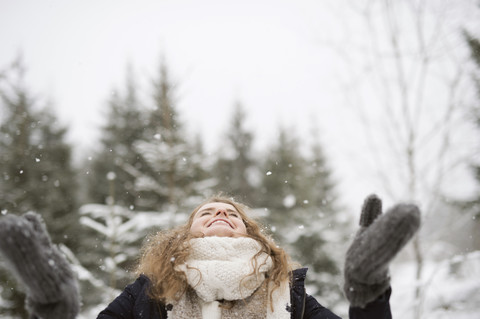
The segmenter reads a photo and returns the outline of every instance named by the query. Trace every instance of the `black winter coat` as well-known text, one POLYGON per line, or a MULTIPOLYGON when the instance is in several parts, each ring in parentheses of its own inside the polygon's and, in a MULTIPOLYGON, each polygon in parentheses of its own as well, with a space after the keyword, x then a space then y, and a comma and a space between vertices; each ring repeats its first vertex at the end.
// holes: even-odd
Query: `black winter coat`
MULTIPOLYGON (((167 306, 149 298, 147 293, 150 282, 148 278, 144 276, 140 276, 133 284, 128 285, 122 293, 107 306, 99 315, 96 319, 167 319, 167 308, 172 306, 167 304, 167 306)), ((341 319, 326 308, 319 304, 316 299, 306 293, 304 284, 307 268, 293 270, 293 281, 291 287, 291 319, 341 319)), ((371 303, 365 308, 350 307, 349 312, 350 319, 391 319, 389 300, 391 289, 371 303)))

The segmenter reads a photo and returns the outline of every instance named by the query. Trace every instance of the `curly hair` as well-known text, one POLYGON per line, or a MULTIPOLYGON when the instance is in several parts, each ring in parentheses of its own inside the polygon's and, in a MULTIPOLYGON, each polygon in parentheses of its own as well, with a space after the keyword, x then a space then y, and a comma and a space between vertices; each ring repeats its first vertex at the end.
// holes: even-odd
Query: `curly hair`
POLYGON ((168 300, 179 300, 188 288, 186 276, 184 272, 176 270, 176 266, 185 263, 190 251, 189 240, 199 236, 189 231, 196 213, 203 205, 216 202, 230 204, 238 211, 246 227, 247 232, 246 236, 258 241, 262 248, 254 258, 264 252, 272 258, 273 266, 266 277, 267 284, 273 283, 273 287, 270 292, 269 298, 272 305, 272 294, 274 290, 279 288, 281 283, 291 279, 291 272, 294 265, 285 251, 276 245, 271 237, 266 234, 261 224, 247 215, 248 207, 236 201, 232 198, 217 195, 209 198, 194 209, 186 223, 170 230, 161 231, 147 238, 142 248, 141 255, 136 271, 137 276, 143 274, 149 278, 151 282, 149 293, 151 298, 164 302, 168 300))

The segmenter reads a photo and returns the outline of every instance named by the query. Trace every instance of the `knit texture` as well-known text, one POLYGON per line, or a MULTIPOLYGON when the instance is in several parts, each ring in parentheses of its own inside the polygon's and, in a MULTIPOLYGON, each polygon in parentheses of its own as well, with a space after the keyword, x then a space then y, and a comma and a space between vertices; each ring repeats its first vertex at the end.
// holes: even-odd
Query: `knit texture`
MULTIPOLYGON (((188 289, 184 297, 179 302, 174 304, 171 311, 168 315, 168 319, 176 319, 180 318, 185 319, 260 319, 270 318, 267 313, 266 305, 268 296, 267 295, 268 291, 265 283, 251 295, 246 299, 237 301, 232 304, 227 302, 222 302, 216 301, 206 302, 200 299, 193 288, 188 289)), ((285 312, 284 318, 290 318, 290 314, 285 312)))
POLYGON ((408 204, 400 204, 393 207, 386 213, 382 215, 382 201, 375 195, 371 195, 365 199, 360 218, 360 228, 346 254, 344 274, 345 279, 344 292, 352 307, 363 307, 368 303, 374 300, 389 288, 390 282, 388 271, 389 263, 413 236, 420 227, 420 212, 416 205, 408 204))
POLYGON ((266 254, 262 253, 255 257, 261 250, 260 244, 253 239, 244 237, 236 238, 212 236, 194 239, 190 242, 192 250, 185 264, 176 268, 186 274, 189 285, 194 292, 194 296, 188 291, 179 302, 173 302, 172 318, 193 318, 194 313, 198 313, 198 302, 203 308, 207 307, 210 312, 216 308, 223 318, 290 318, 290 314, 286 309, 290 302, 290 295, 288 283, 273 292, 274 301, 272 313, 267 298, 270 287, 265 287, 265 275, 271 268, 273 264, 271 257, 266 254), (220 300, 237 301, 232 308, 221 308, 215 307, 215 302, 220 300))
POLYGON ((13 273, 16 278, 26 289, 27 301, 26 305, 28 312, 39 318, 46 319, 64 319, 75 318, 79 310, 79 295, 77 281, 68 263, 56 246, 52 244, 44 224, 40 216, 34 213, 28 213, 22 216, 8 215, 0 219, 0 232, 2 236, 0 243, 0 252, 7 262, 7 268, 13 273))

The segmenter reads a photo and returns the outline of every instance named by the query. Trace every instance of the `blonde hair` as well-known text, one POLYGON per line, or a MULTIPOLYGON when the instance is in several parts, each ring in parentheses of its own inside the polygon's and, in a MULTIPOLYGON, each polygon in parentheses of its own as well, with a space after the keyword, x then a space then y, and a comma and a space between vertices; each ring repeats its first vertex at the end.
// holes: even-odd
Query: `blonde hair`
POLYGON ((247 215, 247 207, 231 198, 220 196, 213 196, 196 207, 191 214, 186 224, 177 227, 173 229, 159 232, 148 238, 143 246, 141 256, 136 271, 137 275, 144 274, 151 280, 149 295, 154 299, 164 302, 168 300, 179 300, 188 287, 187 279, 183 272, 175 269, 177 265, 184 264, 190 252, 189 240, 198 236, 189 231, 196 213, 202 206, 209 203, 219 202, 232 205, 239 212, 246 227, 247 232, 246 236, 256 240, 260 243, 262 249, 253 259, 263 252, 272 257, 273 265, 266 278, 267 284, 273 283, 273 288, 270 292, 270 302, 272 306, 272 292, 280 287, 281 283, 290 279, 293 264, 284 250, 276 245, 272 239, 265 234, 259 223, 247 215))

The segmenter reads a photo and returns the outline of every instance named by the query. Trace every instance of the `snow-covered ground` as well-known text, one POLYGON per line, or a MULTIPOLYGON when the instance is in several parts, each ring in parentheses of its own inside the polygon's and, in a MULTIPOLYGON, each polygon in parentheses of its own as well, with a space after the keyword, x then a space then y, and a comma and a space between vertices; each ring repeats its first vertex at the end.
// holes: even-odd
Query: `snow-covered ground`
POLYGON ((421 304, 421 313, 420 318, 425 319, 433 318, 438 319, 446 318, 465 319, 480 319, 480 250, 468 254, 460 255, 438 262, 425 261, 421 284, 422 291, 419 298, 414 297, 416 284, 415 278, 416 266, 412 263, 395 264, 392 268, 392 282, 393 292, 391 300, 393 318, 414 318, 415 305, 421 304))

